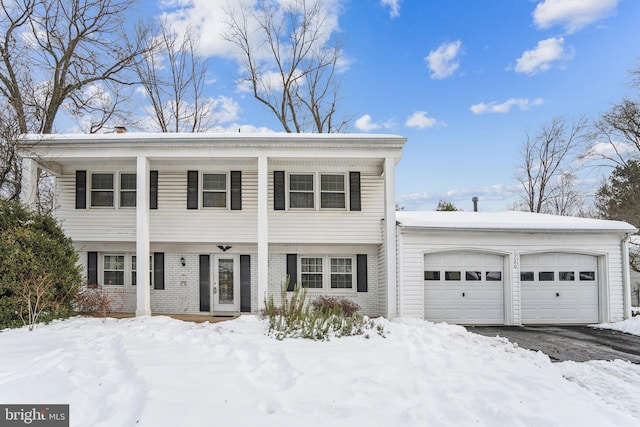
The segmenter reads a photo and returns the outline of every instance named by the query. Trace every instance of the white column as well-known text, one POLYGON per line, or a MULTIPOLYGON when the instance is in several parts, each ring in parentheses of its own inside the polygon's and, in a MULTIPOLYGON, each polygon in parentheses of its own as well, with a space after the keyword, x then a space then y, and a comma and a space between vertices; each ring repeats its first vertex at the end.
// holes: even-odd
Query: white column
POLYGON ((257 208, 258 220, 257 240, 258 246, 258 309, 264 308, 268 290, 269 278, 268 260, 269 254, 269 244, 268 239, 269 235, 268 224, 268 159, 265 155, 258 158, 258 210, 257 208))
MULTIPOLYGON (((629 233, 621 240, 622 262, 622 270, 623 292, 623 319, 628 319, 632 317, 631 308, 631 290, 630 267, 629 263, 630 259, 629 254, 629 233)), ((607 314, 607 318, 600 318, 600 322, 609 322, 611 321, 609 312, 607 314)), ((610 294, 607 291, 606 295, 610 294)))
POLYGON ((384 163, 385 199, 385 226, 384 235, 386 251, 385 260, 387 264, 387 275, 386 279, 387 285, 387 317, 390 319, 397 316, 397 288, 399 285, 397 281, 396 236, 396 219, 395 210, 396 206, 395 199, 395 177, 394 173, 395 165, 395 159, 391 157, 387 157, 384 163))
POLYGON ((36 160, 29 158, 22 158, 22 169, 21 192, 20 196, 22 203, 34 210, 36 206, 37 196, 38 174, 38 166, 36 160))
POLYGON ((136 316, 146 316, 151 315, 150 303, 149 260, 150 255, 149 232, 149 162, 147 158, 143 156, 137 157, 136 212, 136 256, 137 264, 136 268, 137 274, 136 299, 136 316))

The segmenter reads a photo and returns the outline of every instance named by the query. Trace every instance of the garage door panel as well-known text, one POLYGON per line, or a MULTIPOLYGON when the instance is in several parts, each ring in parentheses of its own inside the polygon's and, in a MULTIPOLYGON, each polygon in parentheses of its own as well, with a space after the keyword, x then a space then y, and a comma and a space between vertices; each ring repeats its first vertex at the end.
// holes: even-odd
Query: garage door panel
POLYGON ((433 272, 437 270, 437 274, 427 274, 426 277, 439 279, 424 281, 425 295, 425 318, 432 321, 465 324, 504 324, 503 279, 503 257, 492 254, 471 252, 449 252, 425 255, 425 271, 433 272), (491 280, 487 280, 488 271, 494 273, 490 275, 491 280), (452 277, 460 278, 458 280, 446 280, 452 277))
POLYGON ((521 314, 522 322, 526 324, 544 323, 569 324, 598 323, 598 284, 596 279, 597 257, 578 254, 554 253, 540 254, 521 256, 521 314), (553 280, 540 280, 543 276, 552 277, 553 280))

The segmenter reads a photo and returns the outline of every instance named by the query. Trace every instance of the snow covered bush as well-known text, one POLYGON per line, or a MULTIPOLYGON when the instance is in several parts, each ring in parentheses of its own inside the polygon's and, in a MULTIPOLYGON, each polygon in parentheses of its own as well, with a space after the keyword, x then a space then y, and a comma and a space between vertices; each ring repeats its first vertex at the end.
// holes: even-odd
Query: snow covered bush
POLYGON ((30 330, 39 322, 47 322, 54 319, 67 317, 81 282, 80 268, 77 264, 78 256, 71 242, 53 218, 30 211, 16 202, 0 200, 0 329, 28 325, 30 330))
POLYGON ((261 317, 266 318, 269 324, 268 334, 279 340, 286 338, 306 338, 316 340, 327 340, 333 337, 363 335, 367 338, 374 334, 384 336, 386 332, 384 327, 367 317, 357 313, 357 305, 345 299, 348 303, 343 302, 338 299, 319 299, 308 305, 306 289, 296 285, 290 296, 287 291, 288 279, 281 289, 282 303, 281 307, 276 305, 272 295, 265 302, 265 309, 261 311, 261 317))

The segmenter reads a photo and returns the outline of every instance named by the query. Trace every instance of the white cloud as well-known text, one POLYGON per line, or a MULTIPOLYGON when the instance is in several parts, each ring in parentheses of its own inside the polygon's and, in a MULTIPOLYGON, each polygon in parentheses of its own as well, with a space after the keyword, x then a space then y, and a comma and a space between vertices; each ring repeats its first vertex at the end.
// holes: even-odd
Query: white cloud
POLYGON ((546 71, 551 68, 552 62, 567 60, 573 56, 572 52, 567 52, 564 48, 564 38, 560 37, 554 37, 540 41, 534 49, 525 51, 521 57, 517 60, 515 70, 517 72, 532 75, 537 73, 546 71))
POLYGON ((471 111, 475 114, 496 113, 508 113, 512 107, 517 107, 521 110, 528 110, 532 107, 542 105, 545 101, 541 98, 536 98, 532 100, 521 98, 510 98, 504 102, 498 103, 494 101, 487 104, 483 102, 470 106, 471 111))
POLYGON ((435 50, 430 51, 429 55, 424 59, 428 62, 428 67, 431 71, 431 78, 436 79, 440 79, 448 77, 454 73, 459 67, 458 54, 459 56, 462 43, 460 40, 448 43, 444 43, 435 50))
POLYGON ((615 12, 618 0, 545 0, 537 5, 533 13, 534 22, 539 29, 547 29, 557 25, 562 25, 569 34, 574 32, 615 12))
POLYGON ((380 0, 381 5, 384 7, 389 7, 390 9, 390 17, 393 18, 398 17, 400 13, 400 0, 380 0))
POLYGON ((408 127, 413 127, 421 129, 424 129, 433 127, 440 123, 436 119, 427 116, 427 112, 423 111, 416 111, 406 120, 405 125, 408 127))
POLYGON ((355 127, 360 130, 366 132, 381 128, 379 124, 373 122, 372 117, 368 114, 366 114, 361 117, 355 121, 355 127))

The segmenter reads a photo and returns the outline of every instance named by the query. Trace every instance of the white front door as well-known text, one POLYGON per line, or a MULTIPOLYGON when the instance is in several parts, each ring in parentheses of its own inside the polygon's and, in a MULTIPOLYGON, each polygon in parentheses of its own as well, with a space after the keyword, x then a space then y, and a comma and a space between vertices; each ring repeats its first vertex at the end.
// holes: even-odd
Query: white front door
POLYGON ((240 286, 239 255, 232 254, 228 255, 214 255, 212 292, 213 300, 213 312, 239 312, 240 308, 240 286))

